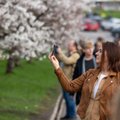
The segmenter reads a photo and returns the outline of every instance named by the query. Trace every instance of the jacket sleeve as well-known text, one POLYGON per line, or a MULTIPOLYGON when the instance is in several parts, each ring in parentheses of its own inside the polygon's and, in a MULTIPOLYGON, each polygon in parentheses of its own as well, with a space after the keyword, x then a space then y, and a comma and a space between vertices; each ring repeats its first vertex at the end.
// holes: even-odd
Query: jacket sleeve
POLYGON ((79 59, 80 55, 77 53, 75 53, 69 57, 68 57, 63 53, 59 53, 61 54, 57 54, 59 55, 57 56, 59 60, 61 60, 64 64, 68 65, 73 64, 75 64, 78 59, 79 59))
POLYGON ((90 73, 90 70, 87 72, 83 74, 79 77, 72 81, 67 78, 63 72, 61 68, 58 68, 55 72, 60 82, 60 83, 64 90, 65 90, 69 92, 75 92, 79 91, 79 90, 83 85, 84 81, 90 73))

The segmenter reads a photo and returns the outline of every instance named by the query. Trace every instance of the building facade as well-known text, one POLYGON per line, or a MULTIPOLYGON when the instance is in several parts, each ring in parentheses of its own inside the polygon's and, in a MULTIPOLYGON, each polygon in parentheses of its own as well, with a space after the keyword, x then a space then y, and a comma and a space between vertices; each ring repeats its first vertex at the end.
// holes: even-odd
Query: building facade
POLYGON ((99 7, 105 10, 120 10, 120 0, 95 0, 95 5, 96 3, 97 7, 99 7))

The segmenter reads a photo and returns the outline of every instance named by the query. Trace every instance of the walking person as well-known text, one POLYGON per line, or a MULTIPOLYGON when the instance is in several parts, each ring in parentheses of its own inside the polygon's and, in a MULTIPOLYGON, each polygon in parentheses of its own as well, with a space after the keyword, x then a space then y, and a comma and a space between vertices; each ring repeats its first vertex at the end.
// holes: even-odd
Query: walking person
MULTIPOLYGON (((62 52, 61 48, 58 47, 57 54, 58 52, 57 57, 61 64, 62 61, 62 68, 65 74, 69 79, 70 80, 72 80, 72 78, 74 70, 75 65, 80 56, 78 52, 77 45, 77 43, 75 41, 71 40, 68 44, 68 55, 66 55, 62 52)), ((71 120, 76 119, 76 107, 74 98, 71 94, 70 96, 70 93, 63 90, 63 98, 65 99, 66 107, 66 114, 65 116, 60 119, 62 120, 71 120)))
MULTIPOLYGON (((83 49, 83 53, 79 59, 78 60, 76 64, 75 71, 74 69, 73 79, 79 78, 78 77, 82 74, 86 72, 86 71, 90 69, 95 68, 97 67, 95 57, 93 54, 94 50, 94 47, 93 42, 89 41, 86 41, 84 44, 83 48, 81 49, 83 49)), ((80 89, 76 94, 76 105, 78 105, 80 101, 82 89, 80 89)))
POLYGON ((82 120, 110 120, 111 118, 111 100, 112 100, 115 93, 116 93, 117 89, 120 85, 120 80, 118 76, 120 76, 120 48, 115 43, 109 42, 107 42, 103 44, 103 49, 100 49, 96 54, 96 62, 100 64, 98 68, 93 69, 89 70, 80 76, 76 79, 72 81, 70 81, 61 69, 58 61, 54 55, 50 55, 49 58, 53 65, 55 70, 55 72, 62 86, 66 91, 71 92, 77 92, 82 86, 82 93, 81 100, 79 105, 78 112, 79 115, 82 120))
POLYGON ((120 39, 119 37, 116 41, 115 39, 115 43, 120 47, 120 39))

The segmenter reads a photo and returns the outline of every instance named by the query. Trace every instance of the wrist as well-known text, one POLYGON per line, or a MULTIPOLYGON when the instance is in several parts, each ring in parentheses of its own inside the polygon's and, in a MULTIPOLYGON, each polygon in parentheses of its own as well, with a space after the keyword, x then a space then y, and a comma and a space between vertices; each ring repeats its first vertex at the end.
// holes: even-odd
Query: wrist
POLYGON ((60 68, 59 64, 58 66, 54 66, 55 71, 56 70, 60 68))

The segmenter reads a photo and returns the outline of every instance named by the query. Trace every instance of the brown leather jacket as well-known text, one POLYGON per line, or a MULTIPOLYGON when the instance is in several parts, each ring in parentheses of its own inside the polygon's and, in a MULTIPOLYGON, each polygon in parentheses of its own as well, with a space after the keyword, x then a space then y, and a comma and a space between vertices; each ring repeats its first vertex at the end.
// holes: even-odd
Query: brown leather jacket
MULTIPOLYGON (((98 69, 92 69, 83 74, 79 77, 76 79, 72 81, 68 80, 68 79, 65 75, 61 69, 62 68, 60 68, 55 71, 55 72, 58 77, 59 80, 63 88, 67 91, 72 92, 77 92, 82 86, 82 92, 81 101, 79 105, 78 112, 79 115, 81 119, 84 119, 85 117, 86 111, 88 107, 89 104, 92 91, 93 88, 96 80, 97 80, 98 75, 100 72, 101 71, 97 68, 98 69)), ((120 80, 119 75, 120 77, 120 73, 110 72, 108 76, 108 77, 105 78, 105 82, 102 88, 101 94, 99 100, 100 104, 99 109, 100 116, 100 120, 109 120, 111 117, 111 103, 113 96, 120 84, 120 80)))

